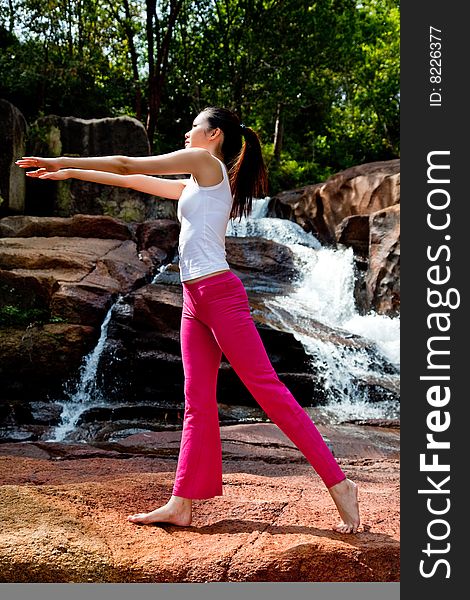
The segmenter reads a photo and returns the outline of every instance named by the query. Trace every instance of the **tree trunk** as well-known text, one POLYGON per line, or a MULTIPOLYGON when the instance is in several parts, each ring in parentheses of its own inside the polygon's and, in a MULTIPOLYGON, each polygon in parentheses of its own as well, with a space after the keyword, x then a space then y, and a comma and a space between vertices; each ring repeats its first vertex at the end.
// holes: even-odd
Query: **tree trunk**
POLYGON ((273 156, 275 161, 279 162, 281 157, 283 138, 283 114, 282 116, 283 104, 279 102, 277 106, 276 116, 274 138, 274 151, 273 156))
POLYGON ((146 0, 146 30, 147 40, 148 62, 148 67, 149 71, 148 76, 148 108, 146 128, 151 148, 153 142, 153 138, 155 130, 155 108, 154 104, 155 88, 155 71, 154 48, 154 35, 153 30, 154 18, 156 18, 156 0, 146 0))
POLYGON ((162 92, 162 85, 159 76, 154 76, 149 79, 149 97, 148 102, 147 129, 147 133, 151 147, 152 145, 156 130, 157 120, 161 104, 162 92))
POLYGON ((9 33, 13 34, 14 26, 14 22, 15 10, 13 4, 13 0, 9 0, 9 33))
POLYGON ((142 96, 138 68, 138 56, 134 41, 134 35, 130 25, 131 19, 131 14, 128 0, 124 0, 124 5, 126 17, 124 28, 129 46, 129 53, 130 53, 134 87, 135 99, 135 104, 136 118, 141 121, 142 115, 142 96))
POLYGON ((152 146, 162 99, 162 95, 168 69, 168 61, 170 45, 177 19, 183 6, 184 0, 170 0, 169 6, 170 10, 166 30, 163 32, 156 10, 156 0, 147 0, 146 4, 147 16, 147 39, 149 68, 148 85, 149 107, 147 121, 147 133, 151 146, 152 146), (154 23, 157 36, 157 49, 158 49, 156 61, 154 55, 154 23))

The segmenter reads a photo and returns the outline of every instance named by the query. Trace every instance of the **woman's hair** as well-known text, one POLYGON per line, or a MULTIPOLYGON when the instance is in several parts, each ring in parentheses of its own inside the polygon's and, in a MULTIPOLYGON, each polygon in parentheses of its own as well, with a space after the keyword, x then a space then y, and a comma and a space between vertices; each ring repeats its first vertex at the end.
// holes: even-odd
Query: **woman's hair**
POLYGON ((229 174, 231 188, 233 197, 233 201, 230 218, 247 216, 251 213, 253 197, 263 197, 267 194, 268 184, 267 175, 259 139, 255 131, 241 123, 237 115, 228 109, 216 107, 207 107, 201 112, 206 118, 210 129, 220 128, 225 136, 221 149, 229 174))

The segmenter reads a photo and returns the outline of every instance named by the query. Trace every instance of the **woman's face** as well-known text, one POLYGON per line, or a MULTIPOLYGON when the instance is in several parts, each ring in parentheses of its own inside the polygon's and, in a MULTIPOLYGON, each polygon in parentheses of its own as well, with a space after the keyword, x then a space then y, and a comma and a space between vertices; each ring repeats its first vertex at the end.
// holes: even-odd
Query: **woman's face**
POLYGON ((206 116, 201 112, 195 119, 193 123, 192 127, 185 135, 185 148, 195 147, 204 148, 208 148, 208 143, 210 136, 209 127, 206 116))

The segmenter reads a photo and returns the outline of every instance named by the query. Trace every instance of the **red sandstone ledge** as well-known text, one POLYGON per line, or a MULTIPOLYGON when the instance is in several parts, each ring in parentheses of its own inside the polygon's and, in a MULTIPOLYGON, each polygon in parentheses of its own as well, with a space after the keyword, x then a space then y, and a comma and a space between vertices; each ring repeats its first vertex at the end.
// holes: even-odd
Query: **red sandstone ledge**
POLYGON ((363 529, 357 536, 338 534, 330 529, 338 519, 333 503, 322 482, 287 438, 272 424, 222 426, 224 462, 224 495, 215 499, 194 501, 192 526, 136 526, 126 521, 127 514, 151 509, 167 501, 171 492, 179 442, 180 432, 150 432, 132 436, 111 447, 73 444, 33 443, 0 445, 0 516, 2 523, 0 538, 0 582, 148 582, 283 581, 399 581, 399 430, 381 427, 349 425, 320 427, 321 432, 327 436, 342 467, 359 485, 363 529))

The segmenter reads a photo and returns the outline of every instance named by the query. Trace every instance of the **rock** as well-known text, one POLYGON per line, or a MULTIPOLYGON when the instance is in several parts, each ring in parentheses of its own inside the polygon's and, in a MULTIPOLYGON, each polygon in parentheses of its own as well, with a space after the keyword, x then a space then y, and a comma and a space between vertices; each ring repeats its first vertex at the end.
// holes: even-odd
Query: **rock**
MULTIPOLYGON (((112 299, 119 293, 126 293, 134 286, 142 283, 150 274, 150 269, 138 259, 135 241, 127 241, 92 238, 48 238, 32 237, 30 238, 10 238, 0 239, 0 293, 4 304, 18 305, 18 288, 25 289, 25 277, 28 282, 34 281, 33 289, 40 308, 49 307, 52 317, 61 318, 73 323, 100 325, 112 299)), ((30 293, 26 299, 32 304, 30 293)))
POLYGON ((308 231, 312 231, 321 242, 329 244, 337 241, 336 229, 342 220, 353 215, 368 215, 398 203, 400 199, 400 174, 399 170, 400 160, 394 160, 369 163, 350 168, 331 177, 325 182, 286 192, 282 192, 271 199, 269 206, 269 216, 280 216, 294 220, 308 231))
POLYGON ((23 174, 14 163, 20 157, 24 155, 27 126, 24 116, 18 109, 6 100, 0 99, 0 138, 2 142, 0 156, 0 217, 6 214, 19 213, 24 210, 25 194, 25 179, 23 174))
POLYGON ((48 270, 56 269, 67 271, 78 271, 82 276, 94 268, 97 258, 103 256, 124 242, 117 240, 98 239, 88 238, 63 238, 57 237, 49 238, 33 237, 31 238, 14 238, 0 239, 0 259, 2 268, 8 270, 20 269, 25 270, 33 270, 37 269, 48 270))
POLYGON ((396 205, 370 215, 370 235, 369 268, 365 279, 368 302, 378 313, 394 316, 399 314, 400 301, 400 205, 396 205))
MULTIPOLYGON (((47 396, 51 398, 63 396, 62 383, 70 377, 75 377, 83 357, 96 345, 98 330, 93 327, 75 324, 50 323, 42 325, 31 325, 25 329, 9 328, 0 328, 0 371, 2 403, 8 398, 22 399, 22 410, 29 414, 31 410, 30 402, 40 398, 45 400, 47 396)), ((24 418, 19 418, 15 408, 13 423, 25 422, 24 418)), ((5 422, 6 414, 1 421, 5 422)))
POLYGON ((369 215, 353 215, 343 219, 337 227, 336 226, 335 235, 338 243, 353 248, 355 254, 361 257, 367 257, 369 252, 369 215))
POLYGON ((175 254, 179 228, 173 221, 165 220, 145 224, 147 236, 141 234, 139 243, 133 242, 134 232, 123 222, 107 216, 76 215, 70 218, 49 218, 17 216, 0 219, 0 276, 0 302, 4 305, 11 305, 48 311, 52 317, 61 318, 73 323, 100 325, 110 304, 117 296, 146 283, 156 268, 175 254), (161 243, 164 248, 158 248, 154 245, 147 248, 148 243, 154 244, 161 243))
MULTIPOLYGON (((0 413, 0 442, 5 443, 27 441, 34 441, 48 437, 53 428, 59 425, 61 418, 62 408, 60 405, 50 402, 34 402, 28 403, 24 402, 19 398, 11 398, 4 400, 3 398, 0 413)), ((28 389, 31 394, 40 392, 41 382, 35 390, 28 389)), ((36 385, 38 383, 37 378, 33 375, 32 379, 36 385)))
POLYGON ((43 272, 25 269, 23 270, 11 270, 3 269, 0 262, 0 307, 12 306, 18 309, 30 309, 39 311, 45 315, 49 316, 49 307, 50 301, 56 281, 49 271, 43 272))
POLYGON ((227 259, 231 268, 239 274, 244 273, 249 273, 257 277, 261 274, 268 276, 272 279, 290 282, 297 273, 293 260, 293 255, 291 250, 287 246, 268 240, 261 238, 247 238, 227 237, 226 242, 227 259))
MULTIPOLYGON (((26 213, 44 216, 49 215, 68 217, 78 213, 111 215, 127 222, 139 222, 146 219, 161 218, 176 218, 176 203, 171 200, 165 200, 129 189, 102 185, 70 179, 58 182, 50 181, 40 181, 29 178, 27 182, 26 201, 26 213)), ((31 127, 28 153, 32 155, 47 156, 102 156, 113 155, 146 156, 150 155, 150 146, 145 129, 140 121, 126 116, 114 118, 92 119, 88 120, 72 117, 61 117, 53 115, 39 118, 31 127)))
POLYGON ((19 215, 7 217, 0 220, 0 238, 13 237, 73 237, 106 239, 127 240, 132 238, 132 234, 128 225, 109 216, 97 216, 78 214, 70 218, 54 217, 40 217, 19 215))
POLYGON ((126 521, 127 514, 148 510, 166 502, 171 494, 181 432, 137 432, 115 444, 82 445, 36 442, 1 445, 0 511, 2 522, 0 537, 0 567, 3 582, 185 583, 259 581, 388 581, 399 581, 399 431, 364 426, 346 426, 319 430, 330 439, 343 470, 359 484, 363 530, 355 536, 337 534, 331 528, 337 521, 337 512, 326 488, 297 449, 274 425, 268 423, 220 428, 224 461, 223 496, 194 502, 192 524, 186 528, 169 525, 139 527, 126 521))
POLYGON ((367 264, 366 269, 360 268, 356 282, 355 296, 358 309, 363 313, 367 313, 372 309, 381 314, 385 314, 392 317, 399 314, 400 304, 400 205, 396 204, 385 209, 366 216, 359 215, 345 218, 336 229, 338 242, 347 246, 352 246, 356 254, 356 262, 357 266, 366 256, 367 264))
POLYGON ((154 248, 163 249, 171 260, 178 245, 178 240, 180 227, 177 222, 167 219, 158 219, 136 224, 135 233, 139 249, 144 249, 148 250, 154 248))

